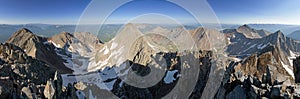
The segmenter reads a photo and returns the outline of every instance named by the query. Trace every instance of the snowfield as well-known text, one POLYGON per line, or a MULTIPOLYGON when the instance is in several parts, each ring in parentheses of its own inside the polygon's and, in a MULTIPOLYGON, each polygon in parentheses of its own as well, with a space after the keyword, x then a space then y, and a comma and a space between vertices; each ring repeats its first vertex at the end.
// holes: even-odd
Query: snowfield
POLYGON ((103 70, 103 71, 91 73, 90 74, 78 75, 72 75, 66 74, 62 75, 63 83, 64 86, 67 86, 70 82, 71 84, 79 81, 84 82, 88 84, 93 84, 97 85, 100 89, 110 90, 109 91, 113 89, 113 86, 116 80, 117 76, 116 72, 112 69, 107 68, 103 70), (107 81, 111 79, 113 79, 115 80, 107 81))

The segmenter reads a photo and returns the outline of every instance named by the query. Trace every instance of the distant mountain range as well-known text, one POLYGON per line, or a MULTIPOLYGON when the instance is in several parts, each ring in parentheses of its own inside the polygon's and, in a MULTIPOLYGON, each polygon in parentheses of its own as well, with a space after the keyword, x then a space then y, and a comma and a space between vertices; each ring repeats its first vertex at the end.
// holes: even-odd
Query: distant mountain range
POLYGON ((295 31, 293 32, 288 35, 287 36, 294 39, 299 40, 300 40, 300 30, 295 31))
MULTIPOLYGON (((0 27, 1 32, 0 33, 0 42, 3 42, 7 40, 12 34, 13 33, 21 28, 25 28, 29 29, 33 32, 42 37, 50 37, 62 32, 74 33, 76 29, 76 25, 60 25, 42 24, 32 24, 16 25, 12 25, 2 24, 0 27)), ((113 25, 109 25, 109 24, 103 26, 100 33, 96 32, 99 31, 95 29, 100 26, 96 25, 84 25, 80 26, 81 28, 76 32, 89 32, 94 34, 103 40, 106 41, 110 40, 118 31, 121 26, 123 25, 117 25, 119 24, 113 25)))
MULTIPOLYGON (((0 42, 4 42, 8 38, 16 31, 21 28, 25 28, 29 29, 38 35, 44 37, 50 37, 54 35, 64 31, 65 32, 74 33, 76 29, 76 25, 62 25, 42 24, 30 24, 16 25, 0 24, 0 31, 1 29, 0 38, 0 42)), ((121 24, 105 24, 101 29, 99 34, 97 29, 100 26, 96 25, 81 25, 81 29, 76 31, 80 32, 89 32, 98 36, 98 38, 105 42, 106 42, 112 39, 123 25, 121 24)), ((267 31, 274 32, 280 30, 286 35, 291 33, 297 30, 300 30, 300 26, 294 25, 271 24, 270 24, 247 24, 250 26, 255 29, 260 30, 262 29, 267 31)), ((161 26, 165 28, 171 29, 172 28, 179 27, 175 25, 147 25, 148 30, 149 30, 157 26, 161 26)), ((233 24, 221 24, 222 28, 225 29, 232 29, 237 28, 241 25, 233 24)), ((190 25, 185 25, 185 28, 189 30, 195 29, 202 26, 195 24, 188 24, 190 25)), ((140 24, 138 25, 141 27, 144 25, 140 24)), ((204 27, 207 28, 211 28, 209 27, 204 27)), ((147 29, 143 29, 146 30, 147 30, 147 29)))
POLYGON ((300 25, 292 25, 276 24, 247 24, 251 27, 259 30, 262 29, 275 33, 273 32, 275 32, 279 30, 283 32, 286 36, 287 35, 297 30, 300 30, 300 25))

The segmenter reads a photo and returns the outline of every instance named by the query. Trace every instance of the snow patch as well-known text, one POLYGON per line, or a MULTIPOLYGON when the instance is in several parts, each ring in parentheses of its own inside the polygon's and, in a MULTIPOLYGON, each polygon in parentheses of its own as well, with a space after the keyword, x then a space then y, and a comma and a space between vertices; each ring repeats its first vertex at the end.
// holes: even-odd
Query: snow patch
POLYGON ((230 40, 232 39, 228 38, 227 38, 229 46, 231 44, 232 44, 230 40))
POLYGON ((248 42, 247 45, 251 44, 251 42, 248 42))
POLYGON ((238 62, 242 60, 241 58, 232 57, 232 59, 236 62, 238 62))
POLYGON ((74 48, 70 45, 68 49, 66 49, 70 52, 71 52, 75 51, 73 50, 74 48))
POLYGON ((295 78, 294 75, 293 70, 289 68, 289 65, 285 65, 281 60, 282 67, 283 66, 288 73, 294 78, 295 78))
POLYGON ((117 43, 113 42, 111 46, 110 50, 114 49, 119 45, 117 43))
POLYGON ((119 84, 119 87, 123 87, 122 86, 124 82, 122 80, 119 84))
POLYGON ((235 38, 236 36, 235 37, 234 33, 232 37, 235 38))
POLYGON ((253 48, 258 44, 255 44, 251 46, 242 52, 245 52, 251 49, 252 48, 253 48))
MULTIPOLYGON (((95 71, 101 69, 103 69, 103 67, 116 65, 118 66, 122 64, 125 60, 125 59, 122 54, 123 50, 124 50, 124 46, 116 50, 112 51, 111 52, 109 56, 103 60, 98 61, 97 63, 93 61, 90 62, 88 69, 88 71, 95 71)), ((103 53, 104 55, 107 53, 103 53)), ((104 50, 103 48, 102 50, 104 50)))
POLYGON ((60 48, 61 48, 61 45, 59 44, 54 43, 52 40, 47 41, 55 46, 55 47, 60 48))
POLYGON ((257 47, 257 49, 262 49, 268 46, 270 44, 268 43, 266 44, 259 44, 257 47))
POLYGON ((103 54, 105 55, 109 53, 109 49, 107 47, 106 45, 104 48, 99 51, 105 53, 103 54), (104 51, 105 52, 103 52, 103 51, 104 51))
POLYGON ((72 66, 73 63, 71 57, 72 59, 71 54, 71 53, 67 51, 66 52, 65 54, 60 53, 63 51, 61 50, 60 50, 57 48, 55 48, 55 50, 56 54, 62 57, 62 59, 64 59, 65 60, 64 65, 69 68, 72 69, 73 65, 72 66))
POLYGON ((49 41, 45 41, 45 42, 42 43, 46 45, 50 44, 49 41))
POLYGON ((296 54, 290 50, 289 50, 291 57, 292 57, 296 58, 297 54, 296 54))
POLYGON ((151 42, 147 42, 147 45, 153 49, 153 50, 157 50, 158 48, 152 44, 149 43, 151 42))
MULTIPOLYGON (((175 71, 167 71, 167 73, 164 79, 164 82, 167 84, 171 83, 175 80, 177 79, 175 77, 174 79, 174 74, 178 72, 178 70, 173 70, 175 71)), ((178 77, 178 76, 177 75, 177 77, 178 77)))
POLYGON ((103 71, 97 72, 92 73, 83 75, 66 75, 68 74, 62 75, 63 81, 63 85, 66 86, 70 83, 78 82, 79 81, 84 82, 88 84, 93 84, 97 85, 100 89, 108 90, 109 91, 113 89, 113 85, 114 85, 116 81, 117 75, 113 68, 105 68, 103 71))

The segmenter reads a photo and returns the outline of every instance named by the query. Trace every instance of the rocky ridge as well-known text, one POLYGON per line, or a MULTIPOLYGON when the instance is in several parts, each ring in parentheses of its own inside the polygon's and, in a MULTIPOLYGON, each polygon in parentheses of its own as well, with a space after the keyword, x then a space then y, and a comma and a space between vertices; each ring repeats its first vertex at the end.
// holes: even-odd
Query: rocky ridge
POLYGON ((10 43, 15 45, 19 47, 24 50, 25 53, 32 57, 43 61, 55 68, 56 68, 60 71, 58 72, 67 73, 71 73, 72 71, 63 64, 65 60, 62 59, 61 56, 57 55, 56 50, 55 52, 56 47, 54 45, 50 44, 47 42, 47 38, 44 38, 36 35, 31 32, 30 30, 23 28, 14 33, 6 42, 6 43, 10 43))
POLYGON ((233 32, 240 33, 244 35, 245 35, 245 37, 253 39, 257 38, 261 38, 270 35, 268 34, 272 34, 271 33, 265 30, 261 29, 262 30, 257 30, 250 27, 250 26, 246 24, 244 25, 243 25, 239 27, 236 29, 225 29, 224 32, 227 33, 230 31, 233 32))

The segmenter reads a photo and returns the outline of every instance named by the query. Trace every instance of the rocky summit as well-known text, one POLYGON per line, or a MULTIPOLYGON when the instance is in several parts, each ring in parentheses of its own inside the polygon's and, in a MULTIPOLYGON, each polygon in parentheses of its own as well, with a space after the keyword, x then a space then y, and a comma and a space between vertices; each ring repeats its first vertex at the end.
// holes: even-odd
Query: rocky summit
POLYGON ((247 25, 240 26, 235 29, 227 29, 220 31, 201 27, 190 29, 186 29, 182 27, 165 28, 164 26, 160 26, 147 24, 140 25, 132 24, 125 24, 113 39, 107 42, 103 42, 96 37, 93 33, 83 32, 70 33, 66 32, 59 33, 50 37, 43 37, 39 36, 27 29, 23 28, 14 33, 6 42, 0 44, 0 96, 1 98, 58 99, 66 98, 71 99, 101 98, 126 99, 136 98, 151 99, 163 98, 196 99, 225 99, 260 99, 264 98, 277 99, 296 99, 300 98, 300 49, 300 41, 285 36, 280 30, 273 33, 263 30, 257 30, 247 25))

